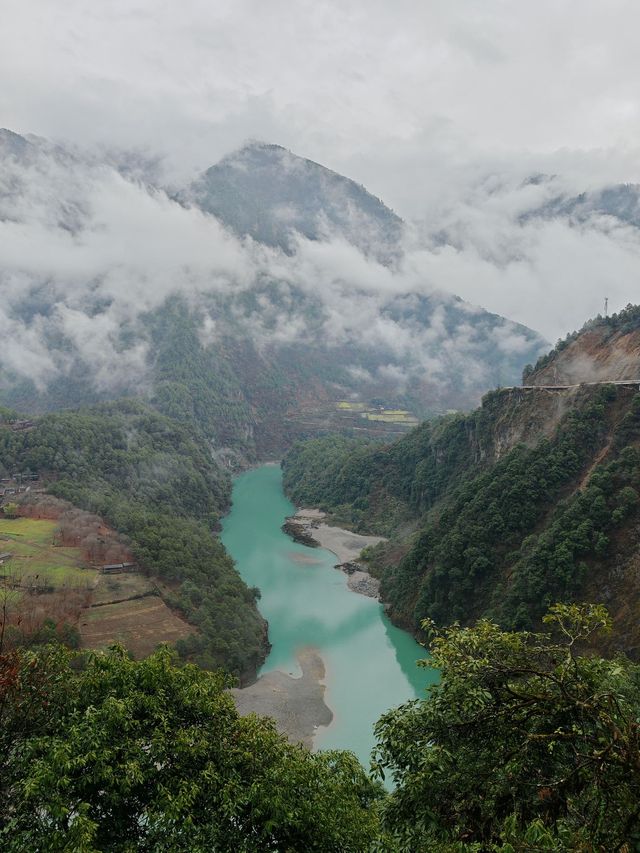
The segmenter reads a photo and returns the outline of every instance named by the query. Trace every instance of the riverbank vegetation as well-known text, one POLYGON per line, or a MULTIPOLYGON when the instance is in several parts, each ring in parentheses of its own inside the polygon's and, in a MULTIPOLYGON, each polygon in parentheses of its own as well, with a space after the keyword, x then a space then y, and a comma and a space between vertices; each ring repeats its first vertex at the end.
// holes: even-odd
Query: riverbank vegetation
POLYGON ((426 700, 412 702, 385 715, 378 723, 376 765, 380 772, 391 772, 397 787, 384 803, 382 821, 403 850, 496 851, 592 851, 635 850, 640 839, 640 740, 637 733, 640 710, 640 667, 620 655, 613 660, 578 654, 577 649, 592 644, 598 633, 610 631, 611 621, 601 606, 554 605, 544 620, 547 633, 505 632, 487 620, 474 627, 439 629, 432 623, 424 623, 431 636, 431 665, 440 669, 441 681, 426 700))
POLYGON ((121 648, 82 660, 55 646, 36 652, 22 652, 0 658, 0 846, 8 853, 23 853, 28 850, 92 853, 96 851, 202 852, 207 851, 351 851, 369 849, 380 832, 376 804, 383 794, 350 753, 313 753, 290 744, 278 734, 272 721, 254 716, 240 717, 227 690, 230 681, 219 673, 208 673, 194 666, 177 667, 166 649, 137 664, 121 648))
POLYGON ((425 626, 431 637, 429 665, 438 667, 442 678, 427 697, 386 713, 376 726, 378 741, 371 778, 349 752, 311 753, 286 741, 269 721, 252 715, 240 718, 226 689, 226 676, 176 664, 167 648, 140 662, 131 661, 122 649, 79 657, 58 645, 0 655, 0 843, 10 853, 27 850, 121 853, 128 851, 179 851, 324 851, 331 853, 442 851, 469 853, 528 851, 632 851, 640 838, 640 667, 621 656, 608 660, 578 651, 589 647, 598 632, 610 630, 610 618, 601 606, 552 607, 542 633, 506 632, 487 620, 472 628, 425 626), (386 793, 377 780, 384 776, 395 781, 395 791, 386 793))

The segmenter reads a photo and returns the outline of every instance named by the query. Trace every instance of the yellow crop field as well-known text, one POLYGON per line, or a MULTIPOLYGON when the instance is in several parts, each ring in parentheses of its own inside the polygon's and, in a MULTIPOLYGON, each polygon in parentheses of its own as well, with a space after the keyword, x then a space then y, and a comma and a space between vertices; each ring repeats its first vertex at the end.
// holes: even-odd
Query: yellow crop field
POLYGON ((344 411, 357 412, 361 412, 366 410, 366 405, 362 403, 345 401, 340 401, 336 403, 337 409, 344 411))

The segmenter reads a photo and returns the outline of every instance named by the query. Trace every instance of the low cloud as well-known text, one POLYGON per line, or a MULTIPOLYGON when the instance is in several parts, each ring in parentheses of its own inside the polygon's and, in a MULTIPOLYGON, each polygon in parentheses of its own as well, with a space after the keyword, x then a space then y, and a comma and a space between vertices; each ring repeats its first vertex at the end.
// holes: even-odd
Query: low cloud
POLYGON ((32 380, 40 390, 53 379, 64 376, 81 363, 98 391, 115 390, 143 383, 153 355, 143 319, 177 294, 200 316, 200 343, 210 347, 225 331, 223 315, 258 347, 314 341, 330 346, 354 346, 377 352, 381 365, 375 378, 402 384, 412 375, 428 372, 431 382, 447 381, 455 367, 462 385, 484 381, 476 358, 491 334, 502 353, 517 355, 531 345, 523 331, 508 321, 479 330, 474 325, 482 310, 462 303, 446 291, 449 283, 437 268, 447 249, 414 250, 409 246, 403 259, 391 267, 377 262, 337 235, 318 242, 298 237, 291 255, 233 235, 213 217, 174 201, 163 191, 121 173, 112 164, 33 141, 26 154, 5 154, 0 189, 0 253, 2 257, 0 327, 4 343, 0 359, 5 372, 32 380))
POLYGON ((588 319, 604 311, 604 299, 608 296, 610 312, 618 311, 630 302, 637 301, 640 272, 640 229, 621 218, 594 210, 579 218, 548 208, 555 200, 576 198, 586 190, 596 195, 606 184, 584 185, 574 177, 541 177, 540 182, 531 182, 530 175, 494 176, 471 187, 438 211, 422 220, 414 237, 415 250, 410 259, 427 279, 465 299, 537 329, 552 341, 579 327, 588 319))

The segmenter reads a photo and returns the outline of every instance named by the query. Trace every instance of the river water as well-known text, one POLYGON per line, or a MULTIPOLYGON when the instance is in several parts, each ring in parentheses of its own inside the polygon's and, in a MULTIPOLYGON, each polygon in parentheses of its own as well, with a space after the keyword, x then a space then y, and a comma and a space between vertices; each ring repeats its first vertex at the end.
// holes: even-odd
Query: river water
POLYGON ((276 669, 298 676, 300 672, 296 659, 296 650, 305 646, 317 647, 325 665, 326 702, 334 716, 331 725, 317 729, 314 747, 352 749, 367 767, 374 744, 373 726, 383 712, 407 700, 424 696, 426 686, 437 678, 433 671, 416 667, 416 660, 425 657, 424 649, 409 635, 392 625, 377 601, 353 592, 348 588, 346 574, 335 569, 336 557, 328 551, 295 543, 280 529, 286 516, 292 515, 296 508, 284 497, 280 466, 266 465, 241 474, 234 482, 232 510, 223 522, 222 540, 246 583, 261 589, 260 611, 268 621, 272 649, 260 674, 276 669))

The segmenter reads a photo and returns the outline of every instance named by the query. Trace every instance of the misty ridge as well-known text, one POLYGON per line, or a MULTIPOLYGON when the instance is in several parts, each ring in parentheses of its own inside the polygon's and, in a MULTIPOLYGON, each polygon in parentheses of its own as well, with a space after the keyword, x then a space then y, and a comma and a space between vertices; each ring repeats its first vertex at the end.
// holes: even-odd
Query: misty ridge
POLYGON ((134 153, 90 152, 5 130, 0 132, 0 278, 1 386, 8 400, 28 401, 35 410, 53 406, 50 390, 66 386, 64 402, 86 402, 125 393, 153 393, 161 369, 164 311, 177 311, 189 319, 182 332, 196 337, 199 349, 232 373, 239 369, 230 351, 244 345, 243 362, 265 360, 286 373, 290 363, 314 356, 304 375, 336 393, 377 394, 410 404, 420 414, 447 407, 471 407, 489 387, 518 383, 522 367, 549 347, 543 335, 458 297, 510 292, 511 302, 525 305, 566 266, 566 253, 572 255, 572 277, 597 276, 601 265, 615 257, 618 269, 633 270, 638 260, 637 187, 628 187, 598 196, 571 196, 560 179, 545 176, 523 181, 494 177, 474 186, 454 205, 432 212, 420 223, 407 223, 357 183, 277 146, 252 141, 182 187, 163 185, 161 161, 134 153))

